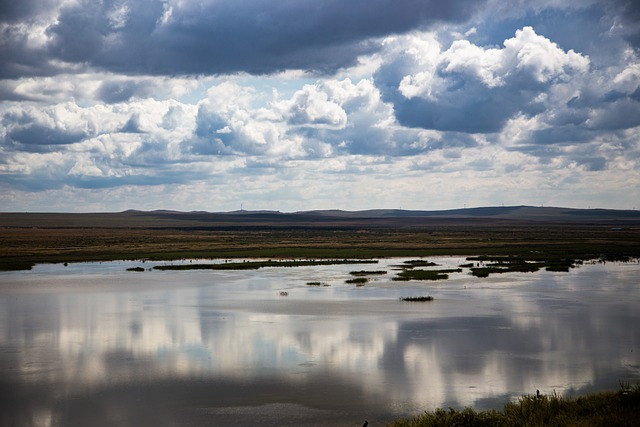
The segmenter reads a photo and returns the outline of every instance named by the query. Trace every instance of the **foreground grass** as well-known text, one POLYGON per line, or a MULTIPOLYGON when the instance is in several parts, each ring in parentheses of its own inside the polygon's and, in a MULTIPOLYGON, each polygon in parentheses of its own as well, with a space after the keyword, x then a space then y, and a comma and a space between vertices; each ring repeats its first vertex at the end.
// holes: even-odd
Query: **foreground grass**
POLYGON ((388 425, 392 427, 447 427, 452 426, 499 427, 516 426, 527 427, 550 426, 579 426, 583 427, 616 426, 638 426, 640 421, 640 386, 632 390, 624 389, 618 392, 601 392, 577 398, 561 397, 557 394, 536 396, 523 396, 516 402, 506 404, 502 411, 492 410, 479 412, 467 407, 463 410, 447 409, 438 409, 432 412, 427 412, 412 419, 400 419, 388 425))

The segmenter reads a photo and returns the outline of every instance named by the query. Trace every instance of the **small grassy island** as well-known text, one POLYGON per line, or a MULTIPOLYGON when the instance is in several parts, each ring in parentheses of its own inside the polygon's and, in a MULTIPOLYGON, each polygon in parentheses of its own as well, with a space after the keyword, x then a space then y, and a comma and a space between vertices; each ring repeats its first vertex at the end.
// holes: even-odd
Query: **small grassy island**
POLYGON ((482 256, 468 257, 466 261, 477 261, 475 268, 473 262, 464 266, 470 266, 471 274, 477 277, 487 277, 491 274, 497 273, 516 272, 535 272, 543 268, 547 271, 566 272, 575 267, 583 262, 582 260, 555 256, 541 255, 533 254, 527 257, 515 255, 503 256, 482 256))
POLYGON ((352 260, 345 259, 341 260, 288 260, 276 261, 272 260, 256 261, 232 262, 217 263, 197 264, 175 264, 155 266, 153 269, 158 270, 247 270, 258 269, 268 267, 289 267, 312 266, 322 265, 345 264, 377 263, 377 260, 352 260))
POLYGON ((365 277, 358 277, 354 278, 345 280, 345 283, 350 284, 363 285, 368 282, 369 279, 365 277))

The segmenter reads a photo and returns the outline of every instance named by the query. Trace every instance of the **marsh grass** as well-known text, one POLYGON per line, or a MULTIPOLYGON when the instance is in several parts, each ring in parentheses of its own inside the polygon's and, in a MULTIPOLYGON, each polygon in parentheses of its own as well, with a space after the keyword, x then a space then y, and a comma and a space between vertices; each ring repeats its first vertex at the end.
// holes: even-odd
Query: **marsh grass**
POLYGON ((470 408, 459 410, 451 409, 437 409, 431 412, 427 412, 412 419, 400 419, 388 425, 394 427, 447 427, 451 426, 504 427, 518 426, 522 427, 555 426, 580 426, 584 427, 607 426, 637 426, 640 419, 640 386, 630 390, 622 390, 618 392, 602 392, 576 398, 562 397, 555 393, 538 397, 529 395, 520 397, 517 402, 507 403, 502 411, 492 410, 478 412, 470 408))
POLYGON ((132 268, 127 268, 126 271, 135 272, 143 272, 146 270, 142 267, 130 267, 132 268))
POLYGON ((368 282, 369 279, 365 277, 355 277, 357 278, 347 279, 345 282, 345 283, 350 284, 363 285, 368 282))

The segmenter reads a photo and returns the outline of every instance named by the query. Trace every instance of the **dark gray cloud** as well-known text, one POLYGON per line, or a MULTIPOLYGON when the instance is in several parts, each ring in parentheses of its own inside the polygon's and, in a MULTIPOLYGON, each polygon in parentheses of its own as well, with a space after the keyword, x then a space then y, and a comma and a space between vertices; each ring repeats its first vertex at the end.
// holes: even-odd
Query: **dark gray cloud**
POLYGON ((408 99, 403 97, 395 97, 394 101, 395 113, 400 123, 406 126, 447 131, 474 133, 491 133, 500 131, 508 119, 519 113, 533 114, 542 111, 542 106, 535 102, 531 93, 511 90, 504 88, 492 88, 482 87, 472 83, 466 83, 459 87, 452 88, 447 97, 436 100, 432 100, 416 97, 408 99), (471 89, 467 86, 478 86, 471 89))
MULTIPOLYGON (((70 63, 82 63, 99 69, 128 74, 176 75, 189 74, 220 74, 236 72, 265 73, 289 69, 299 69, 329 72, 354 63, 357 56, 376 48, 366 40, 394 33, 401 33, 442 21, 457 22, 466 20, 485 2, 474 0, 429 1, 419 0, 356 0, 347 2, 334 0, 319 2, 314 0, 284 1, 267 0, 190 2, 176 2, 156 0, 125 1, 107 0, 99 2, 85 0, 65 6, 61 9, 56 23, 48 28, 49 43, 34 50, 25 41, 26 35, 14 27, 5 37, 2 49, 10 59, 3 68, 1 77, 35 74, 49 74, 53 72, 50 60, 61 60, 70 63)), ((7 15, 17 19, 33 12, 37 5, 34 1, 23 9, 7 10, 7 15)))
POLYGON ((555 126, 548 128, 534 131, 527 142, 542 146, 560 146, 568 144, 581 143, 586 143, 593 139, 595 133, 581 126, 569 125, 564 126, 555 126))
POLYGON ((80 141, 87 137, 87 133, 81 129, 71 128, 60 126, 52 122, 42 121, 37 113, 24 111, 18 112, 14 111, 3 114, 0 124, 5 130, 4 134, 0 139, 0 147, 8 151, 42 152, 57 151, 62 146, 75 143, 80 141))
POLYGON ((147 97, 157 88, 156 85, 148 81, 139 82, 131 80, 126 80, 122 81, 106 81, 102 82, 96 94, 99 99, 106 103, 115 103, 127 101, 136 96, 141 97, 147 97))
POLYGON ((7 136, 10 141, 18 144, 39 146, 56 145, 63 145, 75 143, 81 140, 86 136, 83 132, 69 131, 57 128, 52 128, 48 126, 36 123, 28 126, 15 128, 10 131, 7 136))
POLYGON ((610 29, 615 32, 619 32, 627 41, 637 49, 640 49, 640 3, 636 0, 613 0, 611 3, 613 19, 613 25, 610 29))
POLYGON ((630 97, 618 100, 607 105, 598 105, 599 109, 594 111, 593 117, 588 122, 588 126, 592 128, 606 131, 632 128, 640 126, 640 103, 630 97))
POLYGON ((49 54, 40 47, 30 47, 28 41, 28 34, 24 30, 11 27, 0 26, 0 79, 7 78, 19 78, 24 76, 41 75, 49 75, 54 74, 63 70, 57 65, 52 65, 48 59, 49 54))
POLYGON ((0 5, 0 22, 7 23, 11 23, 19 21, 30 20, 37 18, 41 15, 52 11, 56 7, 60 0, 20 0, 18 1, 3 1, 0 5))

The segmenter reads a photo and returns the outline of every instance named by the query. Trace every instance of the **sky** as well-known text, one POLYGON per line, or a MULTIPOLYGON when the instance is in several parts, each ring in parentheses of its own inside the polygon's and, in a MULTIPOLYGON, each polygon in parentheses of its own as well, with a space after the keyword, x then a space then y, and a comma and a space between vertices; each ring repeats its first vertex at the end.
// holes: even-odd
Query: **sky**
POLYGON ((640 209, 640 2, 631 0, 211 0, 26 0, 0 3, 0 211, 85 212, 168 209, 186 211, 278 210, 285 212, 319 209, 359 210, 377 208, 434 210, 478 206, 520 205, 626 209, 640 209))

